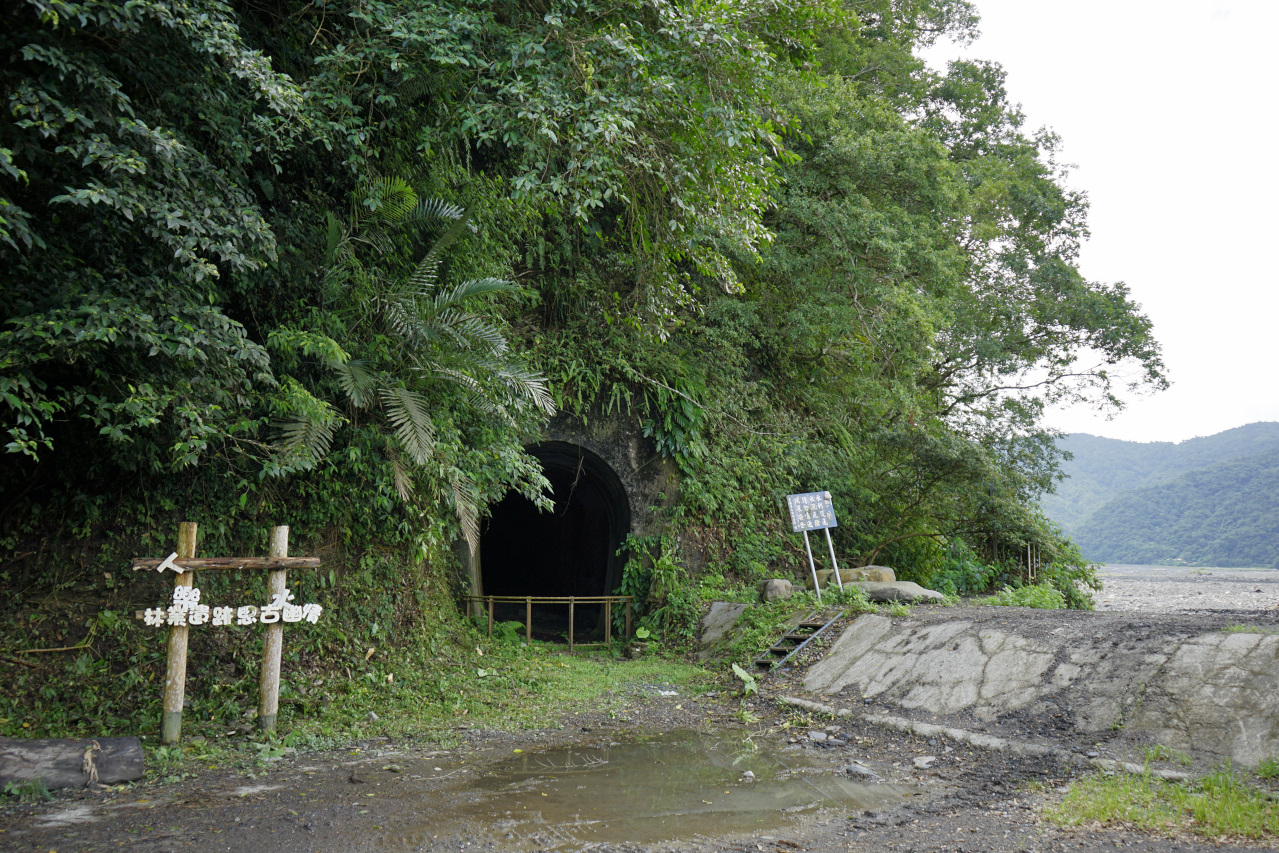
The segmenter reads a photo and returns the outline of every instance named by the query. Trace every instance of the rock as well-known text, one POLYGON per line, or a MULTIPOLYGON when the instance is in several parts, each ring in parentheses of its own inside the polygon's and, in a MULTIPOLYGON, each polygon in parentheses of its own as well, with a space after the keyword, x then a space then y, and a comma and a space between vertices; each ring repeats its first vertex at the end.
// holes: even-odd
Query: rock
POLYGON ((945 596, 938 592, 926 589, 913 582, 905 581, 893 582, 853 582, 864 590, 869 600, 874 601, 907 601, 918 603, 940 602, 945 600, 945 596))
POLYGON ((828 740, 828 736, 825 732, 819 731, 810 731, 807 736, 812 741, 818 743, 823 743, 828 740))
POLYGON ((742 775, 742 782, 751 782, 755 781, 755 774, 749 770, 745 770, 742 775))
POLYGON ((928 769, 936 760, 936 756, 921 756, 915 758, 913 761, 914 767, 921 770, 928 769))
MULTIPOLYGON (((860 568, 840 568, 840 581, 844 584, 859 582, 895 582, 897 578, 893 569, 885 566, 872 565, 860 568)), ((818 580, 821 584, 823 589, 836 585, 833 579, 833 570, 827 569, 817 571, 818 580)), ((811 572, 806 578, 806 587, 812 589, 811 572)))
POLYGON ((760 600, 764 603, 790 598, 793 593, 793 585, 790 580, 780 579, 770 579, 758 583, 758 589, 760 600))
POLYGON ((847 775, 863 779, 867 781, 878 781, 882 778, 869 768, 859 762, 855 762, 844 768, 843 772, 847 775))
POLYGON ((712 603, 709 611, 701 622, 700 648, 698 658, 704 660, 715 653, 718 648, 728 646, 732 641, 736 623, 743 613, 750 605, 746 603, 717 601, 712 603))

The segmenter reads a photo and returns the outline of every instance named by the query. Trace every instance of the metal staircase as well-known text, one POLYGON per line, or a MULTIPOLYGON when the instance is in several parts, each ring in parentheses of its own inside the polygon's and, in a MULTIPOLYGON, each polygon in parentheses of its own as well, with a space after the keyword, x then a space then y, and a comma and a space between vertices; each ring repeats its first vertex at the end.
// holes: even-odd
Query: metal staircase
POLYGON ((755 667, 771 669, 780 668, 840 618, 840 614, 830 615, 821 611, 813 611, 802 619, 799 623, 785 630, 777 640, 754 660, 755 667))

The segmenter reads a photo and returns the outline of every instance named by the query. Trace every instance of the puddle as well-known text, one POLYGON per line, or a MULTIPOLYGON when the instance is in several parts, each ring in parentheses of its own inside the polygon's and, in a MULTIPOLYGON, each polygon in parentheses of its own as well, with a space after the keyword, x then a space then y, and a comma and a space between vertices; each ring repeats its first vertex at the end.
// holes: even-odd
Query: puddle
POLYGON ((647 740, 590 748, 568 748, 518 754, 449 791, 432 793, 417 815, 418 826, 379 839, 384 847, 430 849, 433 841, 460 837, 510 850, 577 850, 595 844, 622 843, 653 844, 704 835, 754 834, 783 828, 789 820, 829 806, 848 812, 884 808, 901 802, 918 790, 908 786, 854 782, 838 776, 830 763, 814 767, 806 754, 776 753, 742 740, 741 733, 729 738, 691 732, 673 732, 647 740), (746 770, 754 774, 754 781, 746 781, 746 770))

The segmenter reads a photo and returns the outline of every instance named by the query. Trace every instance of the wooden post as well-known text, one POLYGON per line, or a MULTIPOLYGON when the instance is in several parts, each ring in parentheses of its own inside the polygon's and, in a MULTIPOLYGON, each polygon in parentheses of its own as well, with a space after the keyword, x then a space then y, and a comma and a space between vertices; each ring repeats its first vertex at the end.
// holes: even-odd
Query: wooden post
POLYGON ((606 645, 607 644, 611 643, 611 600, 606 599, 604 603, 605 640, 606 645))
MULTIPOLYGON (((189 625, 170 625, 168 636, 166 678, 163 699, 162 724, 162 741, 166 744, 174 744, 180 741, 182 711, 184 702, 189 625)), ((177 553, 179 558, 194 558, 195 554, 198 525, 193 522, 182 522, 179 528, 177 553)), ((194 586, 194 571, 177 574, 174 581, 174 588, 186 587, 194 586)))
POLYGON ((493 596, 488 596, 488 636, 491 637, 493 633, 494 623, 494 601, 493 596))
POLYGON ((531 621, 532 597, 526 597, 526 643, 531 649, 531 621))
MULTIPOLYGON (((274 732, 276 728, 283 639, 283 625, 282 620, 266 625, 263 643, 263 653, 260 677, 258 723, 262 732, 274 732)), ((278 526, 271 529, 268 558, 275 559, 287 557, 289 527, 278 526)), ((267 586, 268 601, 273 601, 276 595, 287 591, 287 570, 269 570, 267 586)))
POLYGON ((628 595, 626 600, 625 617, 625 625, 626 639, 629 640, 632 636, 632 622, 631 599, 628 595))
POLYGON ((569 601, 569 651, 572 652, 574 648, 574 631, 575 609, 575 598, 570 596, 569 601))

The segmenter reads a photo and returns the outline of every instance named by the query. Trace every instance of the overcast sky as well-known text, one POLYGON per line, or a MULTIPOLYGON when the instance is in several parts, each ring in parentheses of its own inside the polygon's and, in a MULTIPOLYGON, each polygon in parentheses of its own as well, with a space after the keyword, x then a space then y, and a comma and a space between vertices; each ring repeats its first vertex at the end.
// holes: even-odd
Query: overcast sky
POLYGON ((1133 398, 1122 414, 1110 421, 1082 410, 1054 412, 1048 423, 1061 429, 1135 441, 1179 441, 1258 421, 1279 421, 1279 334, 1279 264, 1274 256, 1279 248, 1279 75, 1273 38, 1279 30, 1279 0, 974 0, 981 13, 981 38, 967 49, 945 44, 928 56, 939 68, 956 56, 997 61, 1005 68, 1010 99, 1022 105, 1029 129, 1047 125, 1063 138, 1062 162, 1074 164, 1067 184, 1089 194, 1091 238, 1084 249, 1080 268, 1090 280, 1124 281, 1155 326, 1173 387, 1158 395, 1133 398))

